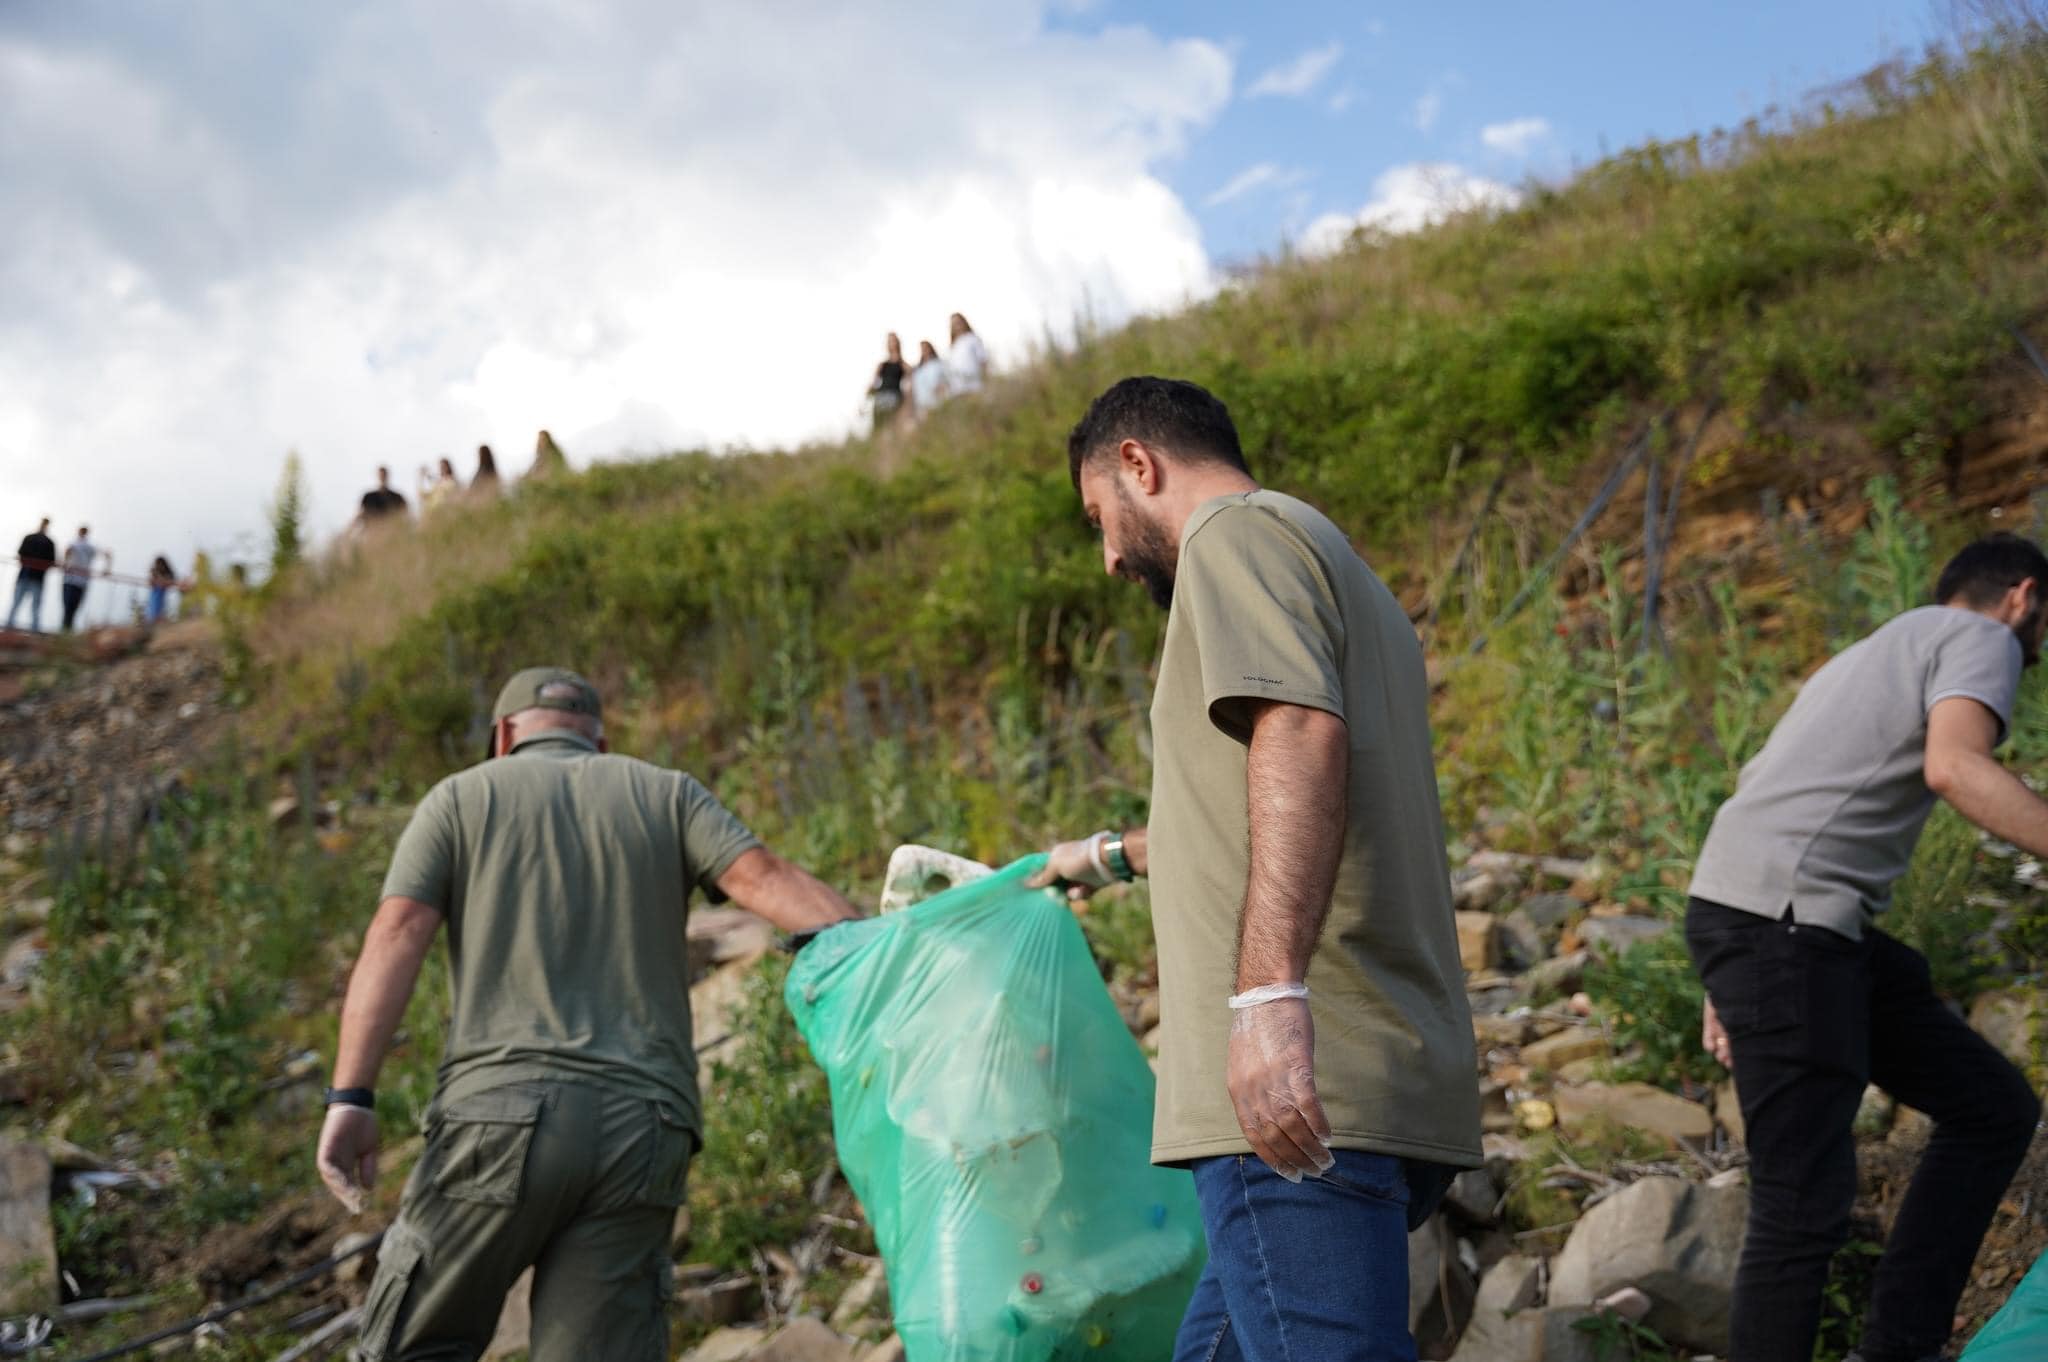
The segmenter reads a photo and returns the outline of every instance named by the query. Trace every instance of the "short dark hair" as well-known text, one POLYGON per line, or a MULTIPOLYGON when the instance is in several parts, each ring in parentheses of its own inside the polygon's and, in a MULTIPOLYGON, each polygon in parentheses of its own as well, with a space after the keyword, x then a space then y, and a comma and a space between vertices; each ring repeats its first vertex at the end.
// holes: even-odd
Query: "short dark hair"
POLYGON ((2048 557, 2033 541, 2011 533, 1997 533, 1976 540, 1957 553, 1942 570, 1936 589, 1936 601, 1945 604, 1958 600, 1977 609, 1992 605, 2011 588, 2031 578, 2042 593, 2048 593, 2048 557))
POLYGON ((1203 387, 1188 381, 1149 376, 1123 378, 1096 398, 1069 435, 1070 476, 1078 490, 1082 468, 1126 439, 1138 439, 1185 463, 1217 463, 1248 473, 1235 426, 1224 403, 1203 387))

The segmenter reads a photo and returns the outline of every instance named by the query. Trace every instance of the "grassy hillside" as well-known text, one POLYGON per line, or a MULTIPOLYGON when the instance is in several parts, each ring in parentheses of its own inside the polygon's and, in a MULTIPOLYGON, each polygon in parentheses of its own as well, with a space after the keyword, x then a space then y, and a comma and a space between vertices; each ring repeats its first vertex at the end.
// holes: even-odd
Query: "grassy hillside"
MULTIPOLYGON (((1107 580, 1066 478, 1064 434, 1095 392, 1128 372, 1170 373, 1212 386, 1238 417, 1255 474, 1326 507, 1419 615, 1441 683, 1436 720, 1454 856, 1482 846, 1593 857, 1606 899, 1670 912, 1707 819, 1803 673, 1831 647, 1924 596, 1943 552, 1992 523, 2027 528, 2048 380, 2027 367, 2017 334, 2048 343, 2048 52, 2037 38, 1873 75, 1772 121, 1626 152, 1505 212, 1402 238, 1361 238, 1331 260, 1280 261, 1185 313, 1082 336, 907 433, 790 453, 691 454, 591 468, 302 565, 256 596, 221 606, 241 736, 216 768, 196 768, 132 865, 89 865, 60 884, 42 985, 10 1039, 35 1127, 161 1162, 188 1188, 176 1216, 77 1217, 59 1229, 96 1290, 124 1290, 150 1278, 149 1236, 195 1236, 311 1184, 309 1126, 280 1116, 262 1084, 293 1052, 330 1049, 339 984, 409 797, 481 751, 489 695, 514 666, 560 660, 604 685, 615 748, 695 769, 780 849, 867 898, 890 846, 915 839, 999 862, 1063 833, 1144 816, 1149 673, 1162 619, 1129 584, 1107 580), (1624 452, 1643 439, 1684 494, 1662 600, 1666 648, 1643 632, 1642 473, 1549 581, 1531 576, 1624 452), (331 829, 265 818, 266 783, 281 777, 338 806, 331 829), (1493 627, 1524 585, 1537 587, 1520 616, 1493 627), (1448 574, 1483 504, 1462 574, 1448 574)), ((732 1263, 804 1221, 804 1184, 826 1136, 821 1095, 768 992, 754 997, 759 1035, 731 1059, 697 1185, 698 1256, 732 1263)), ((2048 960, 2048 925, 1963 824, 1934 823, 1899 915, 1957 997, 2048 960)), ((1593 985, 1638 1071, 1658 1081, 1709 1076, 1690 1041, 1699 994, 1670 943, 1611 966, 1593 985)), ((1099 903, 1086 925, 1108 973, 1143 984, 1150 969, 1150 926, 1142 892, 1099 903)), ((400 1136, 429 1089, 441 998, 432 970, 387 1087, 400 1136)), ((2048 718, 2030 701, 2013 760, 2048 772, 2048 718)))

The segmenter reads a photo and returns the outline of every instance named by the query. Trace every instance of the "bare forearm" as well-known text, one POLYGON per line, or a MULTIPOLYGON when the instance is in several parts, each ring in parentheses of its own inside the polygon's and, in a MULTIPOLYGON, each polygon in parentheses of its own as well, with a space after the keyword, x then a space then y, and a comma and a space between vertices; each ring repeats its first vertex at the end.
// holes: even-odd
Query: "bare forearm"
POLYGON ((333 1085, 339 1088, 372 1087, 406 1010, 421 966, 442 917, 429 906, 412 900, 386 900, 366 934, 363 949, 352 975, 343 1007, 333 1085))
POLYGON ((1250 818, 1250 870, 1240 919, 1236 989, 1240 992, 1266 984, 1303 981, 1325 920, 1343 846, 1347 812, 1348 736, 1342 721, 1320 711, 1277 704, 1259 715, 1253 729, 1246 776, 1250 818))
POLYGON ((1938 791, 1963 816, 1986 831, 2034 855, 2048 857, 2048 804, 2024 784, 2019 777, 1988 754, 1957 760, 1938 791))
POLYGON ((797 866, 761 847, 744 853, 718 881, 721 891, 743 908, 792 933, 813 930, 861 917, 859 910, 839 892, 797 866))
POLYGON ((1149 875, 1148 832, 1147 828, 1133 828, 1125 831, 1123 835, 1123 850, 1125 858, 1133 874, 1142 878, 1149 875))

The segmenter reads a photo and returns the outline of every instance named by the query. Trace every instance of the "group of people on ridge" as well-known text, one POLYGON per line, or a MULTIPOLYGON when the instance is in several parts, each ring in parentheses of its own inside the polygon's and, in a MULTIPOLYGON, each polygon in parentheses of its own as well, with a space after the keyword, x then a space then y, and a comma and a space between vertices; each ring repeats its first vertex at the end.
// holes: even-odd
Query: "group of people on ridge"
MULTIPOLYGON (((52 521, 46 516, 19 544, 17 555, 18 570, 5 628, 12 630, 25 612, 30 632, 42 632, 42 604, 46 574, 61 569, 61 631, 74 632, 94 576, 105 578, 111 574, 113 554, 91 542, 89 527, 81 524, 74 540, 64 549, 61 560, 49 531, 52 521)), ((144 582, 148 592, 144 609, 145 623, 154 626, 167 614, 170 592, 185 586, 165 556, 156 557, 144 582)))
MULTIPOLYGON (((422 519, 463 501, 487 501, 501 494, 502 484, 494 453, 488 445, 478 445, 476 471, 465 487, 449 457, 439 458, 437 470, 422 464, 418 469, 416 489, 422 519)), ((377 485, 361 496, 354 529, 359 532, 380 521, 409 518, 412 508, 406 496, 392 485, 390 466, 379 465, 377 485)), ((565 456, 547 429, 537 433, 534 463, 525 475, 526 481, 552 476, 569 468, 565 456)))
POLYGON ((942 359, 931 340, 921 341, 917 364, 906 364, 898 335, 892 331, 885 338, 885 359, 878 365, 868 391, 873 429, 877 434, 907 410, 910 420, 920 420, 951 397, 980 392, 984 386, 989 361, 986 347, 963 315, 957 312, 950 316, 950 338, 948 354, 942 359))
MULTIPOLYGON (((1119 882, 1150 876, 1163 1018, 1152 1158, 1191 1172, 1209 1252, 1174 1351, 1175 1362, 1413 1362, 1407 1246, 1459 1172, 1482 1163, 1475 1045, 1448 879, 1422 650, 1407 614, 1336 524, 1311 505, 1254 481, 1225 404, 1189 382, 1139 376, 1096 398, 1068 437, 1069 474, 1109 573, 1140 585, 1167 616, 1151 711, 1153 762, 1149 821, 1056 844, 1038 883, 1078 900, 1119 882)), ((806 940, 860 914, 843 895, 768 849, 693 776, 607 752, 599 692, 574 671, 542 667, 513 675, 494 705, 488 759, 435 785, 401 836, 347 991, 316 1165, 335 1195, 359 1209, 377 1168, 376 1080, 432 942, 447 924, 452 1017, 422 1154, 385 1238, 360 1322, 365 1358, 477 1357, 514 1279, 532 1266, 532 1358, 665 1359, 669 1235, 704 1128, 690 1018, 685 910, 692 895, 732 901, 806 940)), ((1994 757, 2048 622, 2048 557, 2026 539, 1993 534, 1955 555, 1926 606, 1893 620, 1816 671, 1719 812, 1699 857, 1685 934, 1710 999, 1702 1039, 1734 1073, 1747 1134, 1751 1203, 1729 1327, 1736 1362, 1808 1362, 1833 1254, 1845 1242, 1856 1185, 1852 1123, 1867 1082, 1930 1115, 1935 1127, 1875 1273, 1860 1362, 1926 1362, 1940 1356, 1976 1248, 2042 1114, 2025 1076, 1936 997, 1925 960, 1879 925, 1936 799, 2031 854, 2048 857, 2048 805, 1994 757)))

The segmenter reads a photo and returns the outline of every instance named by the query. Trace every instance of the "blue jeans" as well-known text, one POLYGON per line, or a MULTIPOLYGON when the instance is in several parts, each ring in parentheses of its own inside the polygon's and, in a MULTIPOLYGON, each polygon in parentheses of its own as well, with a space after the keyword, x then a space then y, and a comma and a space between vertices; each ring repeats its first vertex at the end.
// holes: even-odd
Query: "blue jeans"
POLYGON ((1253 1155, 1216 1156, 1191 1162, 1210 1253, 1178 1335, 1173 1362, 1416 1362, 1416 1346, 1409 1329, 1408 1234, 1433 1214, 1455 1172, 1446 1166, 1362 1151, 1337 1149, 1334 1169, 1323 1177, 1290 1184, 1253 1155))
POLYGON ((18 612, 26 605, 28 609, 31 632, 40 632, 40 616, 43 587, 42 577, 31 578, 22 573, 17 579, 7 619, 7 627, 12 630, 18 612))

